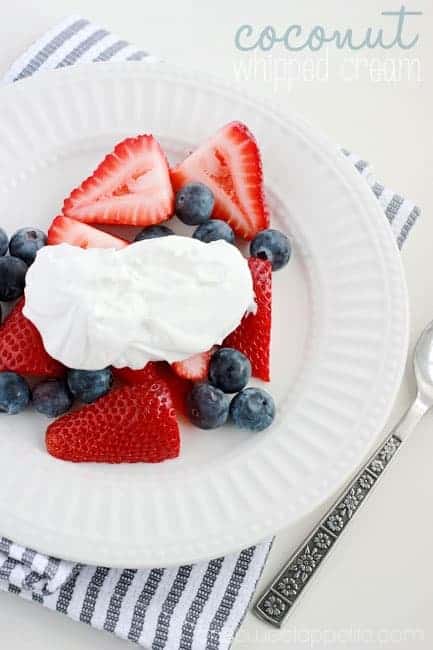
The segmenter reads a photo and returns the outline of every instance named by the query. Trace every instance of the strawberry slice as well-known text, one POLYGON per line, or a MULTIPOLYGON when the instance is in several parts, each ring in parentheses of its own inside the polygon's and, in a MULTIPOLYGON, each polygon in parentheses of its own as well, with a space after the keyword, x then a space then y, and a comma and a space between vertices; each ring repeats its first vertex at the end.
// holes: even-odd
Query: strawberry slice
POLYGON ((148 384, 161 379, 158 364, 161 362, 148 362, 144 368, 134 370, 128 367, 118 368, 113 368, 112 370, 114 377, 127 384, 131 385, 148 384))
POLYGON ((4 322, 0 330, 0 371, 11 371, 32 376, 54 378, 62 376, 66 369, 57 361, 50 357, 44 348, 41 336, 36 328, 23 314, 24 298, 21 298, 4 322))
POLYGON ((59 215, 53 221, 48 231, 48 244, 52 245, 66 243, 86 249, 89 248, 108 248, 121 249, 128 245, 127 241, 117 237, 65 216, 59 215))
POLYGON ((175 410, 178 414, 187 415, 186 404, 186 398, 191 388, 191 382, 175 374, 175 373, 167 362, 149 362, 142 370, 133 370, 129 368, 113 368, 113 375, 126 384, 133 385, 151 383, 160 381, 164 381, 169 388, 175 410))
POLYGON ((211 350, 194 355, 184 360, 172 363, 171 366, 176 374, 180 377, 192 381, 200 381, 206 379, 208 375, 208 371, 210 362, 214 349, 212 348, 211 350))
POLYGON ((83 222, 101 224, 116 224, 149 226, 167 220, 174 212, 174 197, 170 179, 167 161, 161 147, 152 135, 140 135, 134 138, 128 138, 116 145, 113 152, 107 155, 91 176, 64 201, 63 214, 83 222))
POLYGON ((179 430, 168 387, 162 382, 122 387, 112 391, 95 402, 77 411, 66 414, 50 425, 46 433, 46 448, 51 455, 61 459, 76 462, 102 462, 111 463, 158 462, 179 456, 180 446, 179 430))
POLYGON ((252 275, 257 307, 256 314, 250 313, 245 315, 239 326, 225 339, 223 346, 232 347, 242 352, 250 359, 253 376, 266 381, 270 381, 270 349, 271 327, 272 297, 272 267, 269 261, 256 258, 249 258, 248 263, 252 275))
POLYGON ((269 227, 269 217, 264 195, 262 167, 260 153, 254 137, 245 125, 239 122, 231 122, 218 131, 215 135, 197 149, 171 171, 171 178, 175 192, 188 182, 202 182, 211 189, 215 197, 213 217, 226 221, 238 235, 250 240, 260 231, 269 227))

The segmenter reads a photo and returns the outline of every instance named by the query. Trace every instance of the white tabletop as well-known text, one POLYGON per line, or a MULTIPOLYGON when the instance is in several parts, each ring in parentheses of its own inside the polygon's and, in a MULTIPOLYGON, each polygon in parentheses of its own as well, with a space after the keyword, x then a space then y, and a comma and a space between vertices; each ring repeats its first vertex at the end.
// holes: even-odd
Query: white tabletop
MULTIPOLYGON (((253 55, 239 52, 234 45, 234 32, 244 22, 258 27, 272 24, 281 35, 288 25, 297 23, 309 28, 317 24, 336 29, 352 28, 359 36, 368 26, 385 27, 392 39, 389 18, 381 17, 380 11, 398 10, 401 3, 369 1, 346 3, 336 0, 318 1, 204 0, 200 2, 164 0, 150 3, 139 0, 108 2, 104 0, 15 0, 2 7, 0 26, 0 74, 38 36, 73 9, 115 31, 166 60, 207 69, 269 98, 281 108, 291 105, 339 143, 372 161, 379 179, 413 200, 423 208, 423 216, 403 253, 411 305, 411 344, 433 315, 433 153, 432 131, 433 93, 427 82, 433 57, 431 0, 413 0, 408 8, 425 14, 407 21, 407 39, 420 33, 419 45, 411 50, 361 50, 357 52, 330 50, 329 59, 312 73, 320 78, 287 81, 288 57, 293 58, 292 77, 301 56, 275 48, 270 69, 258 63, 250 69, 250 79, 239 79, 241 63, 253 60, 253 55), (407 63, 397 63, 402 58, 412 60, 409 79, 407 63)), ((299 603, 283 631, 271 630, 248 613, 232 648, 236 649, 331 648, 342 647, 348 650, 394 646, 406 650, 432 647, 433 627, 431 612, 433 593, 433 520, 431 507, 433 492, 433 415, 429 413, 383 479, 382 484, 353 521, 351 527, 299 603)), ((107 650, 129 646, 124 642, 8 594, 0 593, 0 647, 10 650, 61 648, 65 650, 107 650)), ((277 536, 260 586, 266 583, 319 516, 318 512, 277 536)), ((414 385, 410 365, 389 423, 394 423, 413 395, 414 385)), ((301 55, 316 64, 323 52, 301 55)), ((310 74, 307 62, 303 76, 310 74)))

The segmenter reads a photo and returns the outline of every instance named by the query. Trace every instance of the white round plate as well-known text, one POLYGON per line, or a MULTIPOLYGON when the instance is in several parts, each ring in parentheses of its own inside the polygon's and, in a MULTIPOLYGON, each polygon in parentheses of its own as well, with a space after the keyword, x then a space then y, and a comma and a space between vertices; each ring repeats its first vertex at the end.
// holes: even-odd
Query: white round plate
POLYGON ((0 416, 0 533, 6 537, 52 555, 92 564, 135 567, 172 565, 207 559, 254 544, 299 518, 330 496, 360 461, 384 425, 399 385, 407 352, 408 318, 406 289, 399 255, 383 213, 368 185, 331 143, 296 116, 280 116, 269 108, 208 78, 163 64, 103 64, 43 73, 0 90, 0 224, 10 233, 24 224, 46 227, 61 208, 63 197, 93 170, 98 161, 123 137, 145 132, 157 135, 173 162, 229 120, 243 120, 256 135, 261 151, 273 225, 288 232, 295 246, 290 265, 274 275, 274 315, 272 337, 272 382, 267 387, 277 402, 277 416, 273 426, 258 435, 230 428, 205 432, 183 423, 181 457, 158 465, 71 464, 51 458, 44 449, 45 418, 30 410, 14 417, 0 416))

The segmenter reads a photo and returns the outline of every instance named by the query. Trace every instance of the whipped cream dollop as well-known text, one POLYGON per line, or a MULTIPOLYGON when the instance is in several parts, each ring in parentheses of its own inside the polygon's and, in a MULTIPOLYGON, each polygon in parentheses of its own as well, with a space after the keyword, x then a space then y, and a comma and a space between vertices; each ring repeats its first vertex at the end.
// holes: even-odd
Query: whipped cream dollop
POLYGON ((26 275, 24 315, 38 328, 48 354, 69 367, 87 370, 100 369, 109 365, 141 369, 151 360, 178 361, 209 349, 223 340, 240 322, 245 312, 255 308, 252 280, 247 262, 236 247, 224 241, 205 243, 189 237, 171 236, 136 242, 121 250, 101 249, 83 249, 65 244, 43 247, 26 275))

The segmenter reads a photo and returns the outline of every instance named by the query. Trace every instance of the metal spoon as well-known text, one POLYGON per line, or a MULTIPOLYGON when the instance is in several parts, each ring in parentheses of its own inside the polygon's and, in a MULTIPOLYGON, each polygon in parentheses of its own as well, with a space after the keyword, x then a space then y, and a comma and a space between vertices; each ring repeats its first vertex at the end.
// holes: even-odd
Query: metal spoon
POLYGON ((341 534, 348 526, 349 522, 374 486, 378 483, 383 472, 393 458, 403 442, 407 439, 425 414, 433 405, 433 320, 421 334, 417 342, 414 353, 414 366, 417 385, 417 396, 394 429, 381 443, 310 534, 298 548, 256 603, 254 611, 261 619, 277 627, 281 627, 306 585, 310 583, 316 571, 333 548, 341 534))

